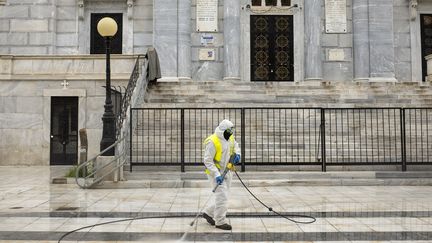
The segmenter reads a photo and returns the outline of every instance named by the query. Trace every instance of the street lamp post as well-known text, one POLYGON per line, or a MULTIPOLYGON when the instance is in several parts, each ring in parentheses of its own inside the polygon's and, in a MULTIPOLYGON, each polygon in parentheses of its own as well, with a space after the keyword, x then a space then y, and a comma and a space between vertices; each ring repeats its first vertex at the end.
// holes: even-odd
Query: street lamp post
MULTIPOLYGON (((100 151, 102 151, 114 143, 116 139, 115 134, 116 134, 115 117, 113 111, 113 107, 111 97, 111 91, 110 68, 110 43, 111 39, 116 33, 118 28, 116 23, 114 19, 108 17, 104 17, 98 22, 97 27, 98 32, 101 36, 105 38, 106 42, 106 96, 104 108, 104 113, 102 119, 103 123, 103 127, 102 138, 100 145, 100 151)), ((115 152, 114 147, 103 154, 105 156, 114 156, 115 152)))

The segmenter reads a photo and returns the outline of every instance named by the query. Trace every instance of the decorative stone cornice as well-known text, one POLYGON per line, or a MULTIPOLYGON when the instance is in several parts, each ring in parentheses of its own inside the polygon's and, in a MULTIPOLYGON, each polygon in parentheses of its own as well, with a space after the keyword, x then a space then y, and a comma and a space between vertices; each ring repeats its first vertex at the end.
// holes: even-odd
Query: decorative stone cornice
MULTIPOLYGON (((81 21, 82 19, 83 21, 84 17, 85 1, 93 1, 91 0, 77 0, 78 12, 78 16, 81 21)), ((133 17, 133 13, 134 1, 136 0, 123 0, 126 2, 127 6, 127 13, 128 19, 132 19, 133 17)), ((7 1, 5 0, 0 0, 0 5, 1 3, 1 1, 7 1)), ((94 1, 96 0, 92 0, 94 1)))
POLYGON ((418 0, 410 0, 409 7, 410 5, 410 13, 411 21, 414 21, 416 19, 417 15, 418 0))
POLYGON ((80 20, 83 20, 84 18, 84 0, 77 0, 78 10, 78 16, 80 20))
POLYGON ((127 13, 128 19, 132 19, 133 17, 133 12, 134 0, 127 0, 127 13))

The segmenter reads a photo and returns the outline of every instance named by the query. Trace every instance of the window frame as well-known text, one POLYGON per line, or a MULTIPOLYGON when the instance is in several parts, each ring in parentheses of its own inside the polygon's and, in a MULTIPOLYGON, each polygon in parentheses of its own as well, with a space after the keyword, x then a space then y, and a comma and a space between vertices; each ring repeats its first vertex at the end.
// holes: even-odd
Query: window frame
POLYGON ((276 5, 271 5, 267 6, 266 4, 266 0, 261 0, 261 4, 260 6, 252 5, 252 2, 251 4, 251 8, 259 10, 262 9, 266 9, 274 7, 281 8, 281 9, 286 8, 290 8, 292 3, 292 1, 290 1, 290 5, 288 6, 282 6, 282 0, 276 0, 276 5))

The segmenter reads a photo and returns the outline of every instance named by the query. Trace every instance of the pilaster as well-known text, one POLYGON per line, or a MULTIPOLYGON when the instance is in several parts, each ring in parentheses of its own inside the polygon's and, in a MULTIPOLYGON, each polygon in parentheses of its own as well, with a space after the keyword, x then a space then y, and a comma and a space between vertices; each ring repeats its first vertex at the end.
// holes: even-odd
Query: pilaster
POLYGON ((369 1, 369 36, 370 50, 369 48, 370 56, 370 80, 375 81, 396 81, 395 76, 395 56, 394 47, 393 14, 393 0, 375 0, 373 1, 369 1))
POLYGON ((224 79, 240 79, 240 32, 241 25, 240 18, 240 0, 224 0, 224 79))
POLYGON ((154 20, 154 45, 158 53, 161 65, 161 69, 162 77, 177 77, 178 71, 178 67, 177 63, 178 59, 178 43, 177 39, 178 35, 178 2, 182 1, 164 0, 158 0, 154 2, 153 18, 154 20))
POLYGON ((322 61, 321 59, 322 55, 320 39, 321 39, 321 30, 322 32, 321 23, 322 8, 321 3, 324 1, 318 0, 306 0, 304 4, 305 20, 305 46, 307 47, 305 50, 305 80, 322 80, 322 61))
POLYGON ((182 14, 178 14, 178 24, 179 27, 178 32, 178 77, 182 79, 191 79, 192 64, 191 59, 192 59, 191 54, 191 44, 192 46, 191 39, 191 0, 179 0, 178 12, 182 14))
POLYGON ((370 75, 369 64, 370 55, 369 52, 369 27, 368 4, 368 0, 353 0, 353 25, 354 63, 354 80, 359 81, 364 80, 368 80, 370 75))

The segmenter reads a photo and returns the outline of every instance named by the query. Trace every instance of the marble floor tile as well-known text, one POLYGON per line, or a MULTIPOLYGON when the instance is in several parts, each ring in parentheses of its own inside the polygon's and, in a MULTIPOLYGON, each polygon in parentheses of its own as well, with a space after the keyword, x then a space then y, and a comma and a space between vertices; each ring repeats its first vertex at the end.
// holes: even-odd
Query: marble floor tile
POLYGON ((262 221, 265 227, 267 232, 303 232, 300 227, 296 224, 283 218, 261 218, 262 221))
POLYGON ((59 232, 67 232, 76 230, 81 228, 86 227, 85 229, 82 229, 77 232, 87 232, 91 230, 92 228, 90 224, 64 224, 60 226, 56 229, 59 232))
POLYGON ((317 218, 316 222, 312 224, 298 224, 298 225, 304 233, 305 232, 338 232, 338 230, 332 225, 327 221, 325 219, 317 218))
POLYGON ((160 232, 165 221, 165 219, 142 219, 138 220, 135 220, 130 223, 127 228, 125 232, 160 232))
POLYGON ((92 227, 89 231, 90 232, 125 232, 126 228, 127 230, 128 225, 119 225, 108 224, 104 225, 100 225, 92 227))
POLYGON ((53 224, 54 223, 46 224, 39 223, 35 224, 32 224, 28 225, 18 231, 34 231, 51 232, 55 232, 63 224, 59 223, 53 224))
POLYGON ((167 218, 169 219, 165 219, 161 229, 161 232, 184 232, 189 229, 189 226, 190 222, 194 219, 190 218, 167 218))
POLYGON ((232 232, 266 232, 267 230, 262 221, 260 218, 232 218, 231 217, 230 222, 232 226, 233 227, 232 232))

